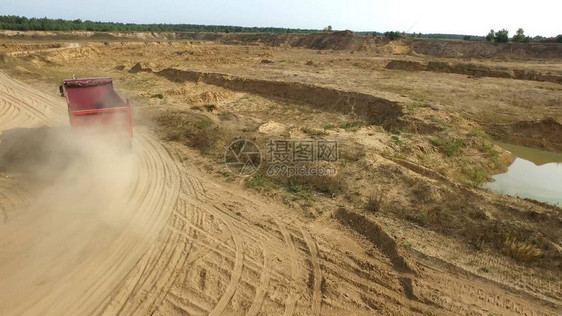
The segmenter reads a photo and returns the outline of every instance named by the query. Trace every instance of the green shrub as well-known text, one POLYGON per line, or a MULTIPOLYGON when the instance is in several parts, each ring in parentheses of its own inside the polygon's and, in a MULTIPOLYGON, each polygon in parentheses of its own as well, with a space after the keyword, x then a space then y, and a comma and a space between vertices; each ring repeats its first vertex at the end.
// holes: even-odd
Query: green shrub
POLYGON ((492 28, 489 33, 485 37, 487 41, 491 42, 502 43, 508 42, 509 38, 508 35, 508 31, 505 29, 495 32, 492 28))
POLYGON ((494 31, 492 28, 489 33, 485 36, 487 37, 485 37, 487 41, 492 42, 494 41, 494 31))
POLYGON ((394 31, 388 31, 384 33, 384 35, 385 37, 392 41, 400 39, 407 36, 406 35, 405 32, 394 31))
POLYGON ((509 33, 506 29, 502 29, 502 30, 495 32, 494 39, 495 42, 500 43, 504 43, 508 42, 509 38, 508 33, 509 33))
POLYGON ((488 176, 487 178, 486 174, 479 170, 474 170, 470 172, 469 171, 468 176, 469 180, 473 186, 478 187, 482 186, 484 183, 488 181, 488 176))
POLYGON ((516 33, 512 38, 512 42, 516 42, 525 43, 530 41, 530 37, 524 35, 524 30, 521 28, 519 28, 516 33))

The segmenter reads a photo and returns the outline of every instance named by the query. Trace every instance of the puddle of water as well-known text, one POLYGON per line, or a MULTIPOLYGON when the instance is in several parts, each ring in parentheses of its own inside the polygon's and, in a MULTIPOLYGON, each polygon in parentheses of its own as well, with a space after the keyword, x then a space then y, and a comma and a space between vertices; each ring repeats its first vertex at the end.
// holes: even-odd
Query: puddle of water
POLYGON ((515 145, 499 142, 495 142, 496 144, 504 149, 509 151, 519 158, 521 158, 530 161, 539 166, 548 163, 562 163, 562 153, 560 153, 545 151, 523 146, 515 145))
POLYGON ((510 165, 506 173, 500 174, 493 176, 494 181, 486 184, 485 187, 493 191, 503 194, 525 197, 557 205, 562 205, 562 153, 554 153, 521 146, 499 143, 497 144, 517 156, 516 160, 510 165))

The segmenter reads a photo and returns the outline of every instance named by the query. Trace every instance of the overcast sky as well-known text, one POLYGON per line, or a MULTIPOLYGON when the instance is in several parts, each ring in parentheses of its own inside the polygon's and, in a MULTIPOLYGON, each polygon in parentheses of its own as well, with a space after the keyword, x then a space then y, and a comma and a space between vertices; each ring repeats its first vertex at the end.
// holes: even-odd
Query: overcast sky
POLYGON ((265 1, 249 0, 114 0, 0 0, 0 15, 18 15, 30 17, 41 17, 134 23, 173 23, 251 26, 265 26, 321 29, 330 24, 335 30, 372 31, 382 32, 392 30, 412 32, 484 35, 491 29, 507 28, 511 35, 521 26, 527 35, 555 36, 562 33, 562 0, 511 1, 477 0, 465 1, 443 0, 327 0, 318 1, 304 0, 265 1))

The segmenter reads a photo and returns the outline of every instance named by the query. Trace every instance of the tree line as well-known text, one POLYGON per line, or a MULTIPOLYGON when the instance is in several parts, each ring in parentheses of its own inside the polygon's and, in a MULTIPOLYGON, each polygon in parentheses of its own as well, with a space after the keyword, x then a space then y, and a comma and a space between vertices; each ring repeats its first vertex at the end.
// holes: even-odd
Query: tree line
POLYGON ((489 42, 501 43, 514 42, 522 43, 535 42, 555 42, 562 43, 562 34, 555 37, 548 38, 541 36, 530 37, 525 35, 523 29, 519 28, 514 36, 510 40, 508 30, 504 29, 497 31, 491 30, 485 37, 481 36, 462 35, 452 34, 442 34, 438 33, 432 34, 410 33, 395 31, 388 31, 384 33, 372 33, 373 36, 382 35, 386 38, 392 41, 408 37, 413 38, 441 38, 452 39, 475 40, 485 40, 489 42))
MULTIPOLYGON (((511 42, 526 43, 532 41, 551 42, 555 42, 562 43, 562 34, 557 36, 553 38, 548 38, 540 36, 536 36, 532 38, 530 36, 526 36, 523 29, 519 28, 516 32, 516 34, 511 38, 511 42)), ((498 31, 494 31, 493 29, 486 35, 485 39, 489 42, 502 43, 506 43, 510 41, 509 36, 509 31, 506 29, 502 29, 498 31)))
MULTIPOLYGON (((41 18, 29 18, 21 16, 5 15, 0 17, 0 29, 8 30, 29 31, 79 31, 112 32, 190 32, 194 33, 203 32, 250 33, 301 33, 332 32, 332 26, 327 26, 323 30, 311 29, 303 29, 268 27, 249 27, 218 25, 178 24, 142 24, 92 21, 88 20, 84 21, 80 19, 72 20, 41 18)), ((395 31, 391 31, 383 33, 371 32, 357 32, 361 34, 370 34, 373 36, 384 36, 391 40, 395 40, 407 37, 420 38, 440 38, 474 40, 479 40, 484 38, 488 41, 492 42, 503 43, 509 41, 508 31, 504 29, 497 31, 491 30, 486 37, 451 34, 432 34, 410 33, 395 31)), ((562 35, 552 38, 547 38, 539 36, 531 38, 525 35, 523 29, 520 28, 510 41, 517 42, 542 41, 549 42, 562 42, 562 35)))
POLYGON ((84 31, 107 32, 115 31, 146 32, 224 32, 228 33, 232 32, 243 33, 304 33, 321 32, 320 30, 308 29, 300 29, 269 27, 249 27, 218 25, 178 24, 139 24, 110 22, 82 21, 81 19, 71 20, 40 18, 29 18, 17 16, 0 16, 0 29, 8 30, 29 31, 84 31))

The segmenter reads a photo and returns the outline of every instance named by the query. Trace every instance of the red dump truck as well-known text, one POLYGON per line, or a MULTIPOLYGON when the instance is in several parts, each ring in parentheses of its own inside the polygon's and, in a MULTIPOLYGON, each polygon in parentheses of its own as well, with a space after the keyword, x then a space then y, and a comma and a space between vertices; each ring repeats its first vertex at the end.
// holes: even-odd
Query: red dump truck
POLYGON ((65 96, 67 101, 70 121, 73 130, 82 136, 98 136, 103 134, 105 138, 110 137, 116 140, 131 143, 133 132, 131 114, 129 102, 118 95, 113 88, 112 78, 108 77, 99 77, 97 78, 65 79, 60 92, 65 96))

